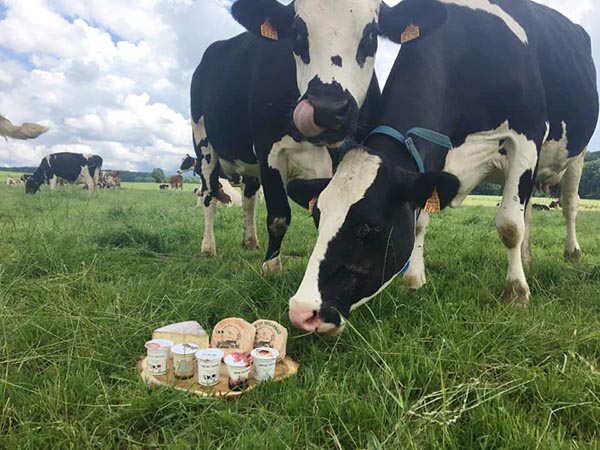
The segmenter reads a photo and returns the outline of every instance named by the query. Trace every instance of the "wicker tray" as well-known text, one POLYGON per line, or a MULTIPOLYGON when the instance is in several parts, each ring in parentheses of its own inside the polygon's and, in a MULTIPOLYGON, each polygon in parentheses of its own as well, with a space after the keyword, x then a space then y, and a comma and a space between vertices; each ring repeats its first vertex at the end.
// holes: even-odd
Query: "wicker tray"
MULTIPOLYGON (((139 373, 148 386, 170 386, 178 390, 188 392, 205 397, 237 397, 241 395, 245 392, 254 388, 257 384, 254 380, 252 367, 250 374, 250 380, 249 387, 242 391, 231 391, 228 386, 228 377, 226 365, 221 363, 219 382, 216 386, 208 387, 202 386, 197 383, 197 364, 194 364, 194 376, 186 380, 182 380, 174 377, 172 370, 172 360, 169 358, 167 375, 150 375, 147 370, 146 355, 139 360, 136 368, 139 373)), ((278 362, 275 369, 275 382, 294 375, 298 372, 299 364, 293 360, 287 355, 283 360, 278 362)))

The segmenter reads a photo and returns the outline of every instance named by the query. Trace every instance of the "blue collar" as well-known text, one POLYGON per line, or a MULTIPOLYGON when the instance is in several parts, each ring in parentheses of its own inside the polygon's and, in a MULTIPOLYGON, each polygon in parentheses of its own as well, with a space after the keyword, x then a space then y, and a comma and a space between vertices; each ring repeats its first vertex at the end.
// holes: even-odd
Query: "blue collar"
POLYGON ((374 134, 384 134, 404 144, 408 149, 418 168, 420 173, 424 173, 425 171, 423 160, 418 152, 413 140, 411 136, 416 136, 444 148, 449 150, 453 147, 449 137, 440 133, 427 129, 419 127, 411 128, 406 134, 406 136, 392 127, 385 125, 377 127, 369 133, 368 137, 374 134))
MULTIPOLYGON (((383 125, 377 127, 369 133, 368 137, 374 134, 384 134, 404 144, 408 149, 418 168, 420 173, 424 173, 425 169, 423 161, 417 149, 411 136, 416 136, 427 141, 449 150, 453 147, 449 137, 440 133, 427 129, 419 127, 412 128, 408 131, 406 136, 392 127, 383 125)), ((409 259, 399 272, 402 276, 408 270, 410 263, 409 259)), ((420 208, 415 215, 415 222, 418 221, 421 212, 420 208)))

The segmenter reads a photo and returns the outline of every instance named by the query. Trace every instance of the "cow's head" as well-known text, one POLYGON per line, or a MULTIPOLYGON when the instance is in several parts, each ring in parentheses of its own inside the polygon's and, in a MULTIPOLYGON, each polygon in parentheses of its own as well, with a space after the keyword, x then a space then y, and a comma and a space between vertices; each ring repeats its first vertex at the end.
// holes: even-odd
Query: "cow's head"
POLYGON ((319 195, 313 213, 319 229, 318 238, 299 289, 290 300, 289 317, 294 326, 306 331, 315 331, 321 334, 334 334, 342 330, 344 319, 353 309, 369 300, 387 285, 407 263, 412 253, 415 237, 416 212, 436 190, 443 208, 447 206, 457 193, 459 186, 458 178, 444 172, 434 172, 419 174, 405 171, 387 162, 383 163, 382 157, 363 147, 358 147, 347 153, 330 182, 322 180, 293 180, 289 194, 303 193, 292 198, 305 206, 310 198, 319 195))
POLYGON ((32 176, 33 177, 29 177, 25 183, 25 187, 27 195, 28 194, 35 194, 39 189, 42 183, 36 181, 34 177, 32 176))
POLYGON ((331 144, 342 141, 346 136, 354 134, 357 123, 359 109, 364 103, 374 72, 374 57, 377 49, 378 23, 380 0, 296 0, 289 5, 283 5, 276 0, 239 0, 232 6, 232 15, 251 32, 268 40, 290 40, 296 62, 297 80, 300 96, 293 115, 295 125, 302 134, 311 141, 331 144))
POLYGON ((194 169, 196 163, 196 159, 187 154, 185 158, 183 158, 180 167, 177 171, 178 174, 182 174, 194 169))
POLYGON ((247 30, 268 41, 291 40, 296 64, 297 80, 300 97, 294 112, 294 122, 299 131, 312 142, 334 144, 355 133, 358 120, 358 111, 365 101, 374 73, 374 60, 380 34, 399 43, 404 30, 411 24, 420 27, 421 36, 435 29, 446 17, 445 9, 437 0, 405 0, 391 8, 380 0, 296 0, 286 6, 275 0, 237 0, 232 7, 232 14, 247 30))

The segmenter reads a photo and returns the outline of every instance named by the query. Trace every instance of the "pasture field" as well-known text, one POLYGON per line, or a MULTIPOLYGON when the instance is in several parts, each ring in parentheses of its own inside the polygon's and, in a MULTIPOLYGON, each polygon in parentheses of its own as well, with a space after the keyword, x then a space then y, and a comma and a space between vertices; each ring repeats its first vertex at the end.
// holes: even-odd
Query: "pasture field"
POLYGON ((399 279, 373 301, 355 311, 345 332, 339 338, 325 339, 291 330, 287 351, 302 364, 298 376, 279 383, 266 383, 235 401, 202 399, 176 391, 147 389, 134 369, 154 328, 171 322, 196 319, 209 330, 220 319, 231 316, 275 319, 288 326, 287 302, 299 283, 317 233, 307 213, 297 208, 283 250, 284 274, 264 277, 259 270, 266 240, 264 204, 259 208, 261 251, 242 250, 242 210, 221 207, 217 219, 217 258, 200 257, 201 214, 191 193, 160 192, 157 188, 106 190, 92 197, 76 186, 26 197, 23 188, 0 185, 0 193, 0 448, 53 449, 83 448, 256 449, 599 449, 600 425, 600 202, 587 202, 579 217, 579 239, 583 254, 581 262, 571 265, 562 260, 565 231, 560 211, 534 212, 533 244, 534 266, 527 274, 532 290, 532 307, 523 311, 501 303, 506 267, 505 253, 494 228, 495 199, 473 198, 463 207, 433 218, 426 243, 427 285, 417 293, 406 292, 399 279))

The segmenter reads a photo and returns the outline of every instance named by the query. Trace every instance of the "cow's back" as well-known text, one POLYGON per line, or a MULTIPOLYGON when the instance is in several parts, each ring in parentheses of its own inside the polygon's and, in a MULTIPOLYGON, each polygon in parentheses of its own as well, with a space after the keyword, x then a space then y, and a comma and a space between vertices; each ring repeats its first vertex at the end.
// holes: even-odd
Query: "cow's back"
POLYGON ((206 51, 201 62, 194 73, 191 86, 191 107, 192 119, 196 124, 202 116, 210 142, 222 158, 233 160, 249 152, 252 156, 253 141, 255 134, 254 126, 266 124, 280 128, 285 118, 289 118, 290 112, 298 97, 293 56, 289 42, 266 42, 249 33, 244 33, 228 40, 215 42, 206 51))
POLYGON ((563 137, 563 121, 566 125, 567 132, 569 156, 574 156, 582 152, 591 138, 595 129, 598 117, 598 100, 596 70, 592 56, 590 37, 583 28, 575 24, 556 11, 543 5, 532 3, 535 21, 535 30, 531 31, 535 36, 539 63, 546 96, 547 110, 551 127, 548 139, 559 140, 563 137))

